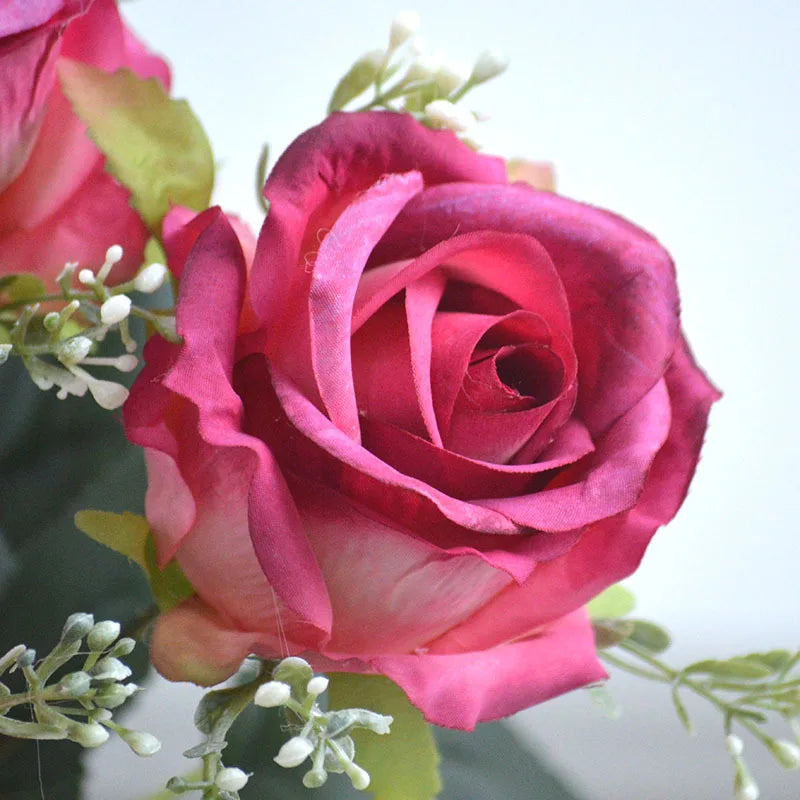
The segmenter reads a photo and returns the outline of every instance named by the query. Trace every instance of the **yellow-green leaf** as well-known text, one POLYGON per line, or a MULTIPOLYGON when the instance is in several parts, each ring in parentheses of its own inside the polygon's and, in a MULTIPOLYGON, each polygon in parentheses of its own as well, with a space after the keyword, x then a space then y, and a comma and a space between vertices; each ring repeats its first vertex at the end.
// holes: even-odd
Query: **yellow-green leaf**
POLYGON ((394 717, 390 734, 381 737, 367 730, 354 730, 352 735, 356 745, 355 761, 371 775, 369 790, 377 800, 432 800, 441 790, 442 786, 438 768, 440 757, 430 728, 419 710, 412 706, 401 689, 387 678, 378 676, 338 673, 330 676, 329 695, 331 709, 354 707, 364 708, 394 717))
POLYGON ((379 51, 373 51, 359 58, 337 84, 328 105, 328 114, 341 109, 348 103, 370 87, 377 77, 383 58, 383 53, 379 51))
POLYGON ((8 298, 8 302, 15 303, 29 300, 33 301, 41 297, 46 294, 46 288, 42 280, 34 274, 24 273, 18 273, 14 274, 10 274, 0 277, 0 294, 4 294, 8 298))
POLYGON ((130 190, 132 204, 154 234, 160 235, 161 222, 171 205, 184 205, 198 211, 208 208, 214 177, 213 155, 206 134, 186 101, 171 99, 156 78, 142 79, 127 68, 108 73, 94 67, 68 59, 60 59, 58 68, 61 84, 76 113, 87 126, 89 135, 106 157, 108 171, 130 190))
POLYGON ((616 584, 609 587, 588 603, 587 608, 589 615, 592 619, 611 619, 621 617, 630 613, 635 605, 634 595, 627 589, 620 584, 616 584))
POLYGON ((177 563, 171 561, 162 571, 156 563, 155 546, 148 522, 144 517, 129 512, 117 513, 94 510, 85 510, 75 513, 75 523, 78 528, 92 539, 118 552, 134 561, 145 571, 158 606, 163 611, 167 611, 194 594, 194 590, 177 563))

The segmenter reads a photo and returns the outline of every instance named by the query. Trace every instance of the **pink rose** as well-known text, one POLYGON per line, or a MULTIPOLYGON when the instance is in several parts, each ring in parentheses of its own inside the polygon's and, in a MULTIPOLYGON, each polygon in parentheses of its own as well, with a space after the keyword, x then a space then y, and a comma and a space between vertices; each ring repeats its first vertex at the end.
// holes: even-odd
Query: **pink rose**
POLYGON ((124 414, 129 437, 148 448, 148 513, 162 564, 175 557, 198 594, 158 619, 151 646, 155 665, 167 678, 212 683, 229 676, 245 654, 302 654, 326 670, 382 673, 398 683, 431 722, 466 729, 604 677, 583 604, 635 569, 654 531, 676 514, 696 465, 708 411, 717 393, 694 363, 679 329, 678 297, 671 259, 652 237, 618 216, 521 184, 507 184, 503 161, 475 154, 447 132, 428 131, 406 115, 336 114, 295 141, 275 167, 263 191, 271 203, 251 268, 226 217, 210 209, 176 234, 173 252, 187 253, 178 307, 182 347, 153 339, 124 414))
POLYGON ((128 66, 142 77, 158 77, 166 87, 169 83, 169 71, 164 61, 149 54, 122 22, 113 0, 12 0, 0 9, 0 72, 3 78, 0 88, 0 272, 33 272, 52 280, 63 268, 65 261, 80 261, 83 265, 100 266, 109 244, 122 244, 126 256, 114 275, 122 280, 140 266, 147 230, 129 204, 129 193, 104 170, 104 158, 86 135, 85 127, 72 110, 56 79, 58 59, 71 58, 110 72, 128 66))

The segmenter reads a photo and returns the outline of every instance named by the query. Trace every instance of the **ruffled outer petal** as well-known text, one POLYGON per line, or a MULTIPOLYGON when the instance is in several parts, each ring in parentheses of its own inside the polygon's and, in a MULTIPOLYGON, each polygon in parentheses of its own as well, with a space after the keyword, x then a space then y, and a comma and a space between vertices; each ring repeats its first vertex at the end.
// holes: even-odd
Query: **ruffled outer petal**
POLYGON ((439 654, 384 656, 370 660, 371 665, 403 688, 412 703, 422 710, 427 720, 442 726, 471 730, 480 722, 498 719, 571 690, 605 679, 607 675, 597 658, 593 631, 584 611, 577 612, 551 622, 526 639, 479 651, 439 654))
MULTIPOLYGON (((125 408, 126 429, 133 442, 169 453, 176 461, 198 507, 195 524, 179 546, 197 555, 197 562, 184 552, 182 557, 190 574, 208 563, 201 547, 194 547, 193 538, 204 541, 226 523, 226 502, 245 517, 228 518, 234 530, 249 530, 256 556, 266 577, 259 590, 264 615, 270 613, 272 598, 265 599, 270 584, 304 620, 323 634, 331 629, 330 606, 321 574, 300 525, 296 509, 272 455, 262 441, 241 433, 241 402, 234 389, 234 349, 246 273, 243 255, 234 231, 217 208, 204 213, 207 224, 186 264, 178 309, 178 330, 186 342, 181 346, 172 346, 161 340, 152 340, 146 356, 148 363, 125 408), (154 366, 165 361, 172 363, 167 375, 160 374, 150 393, 154 366), (207 296, 215 297, 215 325, 207 325, 207 296), (161 415, 167 417, 167 431, 159 421, 161 415), (150 407, 160 402, 161 412, 150 407), (219 489, 227 486, 229 496, 219 489)), ((247 613, 246 603, 231 575, 220 571, 217 564, 197 576, 199 585, 228 598, 227 613, 238 618, 247 613)), ((232 558, 229 566, 234 569, 249 562, 232 558)), ((240 541, 233 551, 247 547, 240 541)))

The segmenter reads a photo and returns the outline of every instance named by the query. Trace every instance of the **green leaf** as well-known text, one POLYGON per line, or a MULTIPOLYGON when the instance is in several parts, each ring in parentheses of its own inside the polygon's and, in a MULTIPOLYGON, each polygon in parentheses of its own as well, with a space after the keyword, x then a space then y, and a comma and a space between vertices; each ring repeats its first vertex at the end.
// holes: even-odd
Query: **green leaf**
POLYGON ((587 604, 587 610, 591 619, 611 619, 625 616, 635 608, 635 599, 633 594, 619 583, 609 587, 587 604))
POLYGON ((401 689, 385 677, 338 673, 330 676, 329 696, 331 708, 362 707, 382 714, 391 715, 394 719, 389 736, 377 736, 371 732, 358 730, 352 733, 356 746, 356 761, 372 776, 369 790, 377 800, 433 800, 442 789, 438 767, 440 759, 432 731, 419 710, 412 706, 401 689))
POLYGON ((21 302, 27 300, 34 300, 48 293, 42 280, 35 275, 27 273, 18 273, 16 274, 8 274, 0 277, 0 294, 6 294, 9 303, 21 302))
POLYGON ((91 538, 134 561, 145 571, 157 603, 162 611, 167 611, 194 594, 194 590, 178 564, 172 560, 162 571, 157 564, 154 541, 146 518, 129 512, 117 513, 92 510, 82 510, 75 515, 75 525, 91 538))
POLYGON ((686 708, 682 700, 679 695, 679 687, 677 684, 672 686, 671 693, 672 701, 679 718, 681 721, 684 727, 690 735, 694 734, 694 728, 692 724, 686 708))
POLYGON ((663 652, 671 645, 671 638, 668 632, 663 628, 652 622, 644 620, 633 620, 633 630, 628 639, 642 647, 651 653, 656 654, 663 652))
POLYGON ((750 680, 768 678, 772 673, 772 669, 758 660, 747 657, 736 657, 726 660, 704 660, 690 665, 684 670, 684 674, 705 674, 722 679, 737 679, 750 680))
POLYGON ((356 61, 349 70, 340 80, 334 90, 327 109, 328 114, 340 110, 352 100, 368 89, 374 82, 377 77, 380 65, 377 53, 368 53, 356 61))
POLYGON ((171 205, 184 205, 198 211, 208 208, 213 182, 213 155, 205 133, 186 101, 171 99, 156 78, 142 79, 128 69, 121 69, 111 74, 85 64, 62 58, 57 66, 63 90, 77 114, 87 125, 89 135, 106 157, 108 171, 130 190, 132 203, 154 235, 159 235, 161 222, 171 205))

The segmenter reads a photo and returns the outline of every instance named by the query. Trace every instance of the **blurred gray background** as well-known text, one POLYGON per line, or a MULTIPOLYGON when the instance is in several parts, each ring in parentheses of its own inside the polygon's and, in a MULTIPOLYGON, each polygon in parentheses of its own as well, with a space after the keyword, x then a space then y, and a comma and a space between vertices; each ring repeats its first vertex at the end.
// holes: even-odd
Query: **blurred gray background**
MULTIPOLYGON (((627 582, 638 598, 638 613, 668 626, 676 641, 668 656, 677 666, 703 657, 798 645, 800 496, 797 341, 800 330, 800 226, 796 223, 800 190, 800 63, 800 5, 796 2, 563 0, 557 3, 463 0, 459 2, 417 2, 428 45, 468 64, 486 46, 501 49, 512 62, 507 75, 474 94, 471 105, 493 116, 481 129, 487 152, 554 161, 561 194, 616 210, 654 233, 674 255, 678 269, 685 327, 698 359, 726 396, 714 409, 700 469, 680 516, 657 536, 637 574, 627 582)), ((321 119, 333 84, 359 54, 384 44, 390 21, 401 6, 389 1, 267 3, 261 0, 137 0, 122 7, 137 32, 172 61, 175 95, 188 98, 210 135, 219 163, 217 202, 258 224, 261 218, 254 197, 254 168, 262 143, 270 142, 274 159, 299 132, 321 119)), ((518 715, 514 729, 548 755, 565 778, 591 800, 727 800, 732 776, 717 714, 691 703, 699 735, 690 740, 676 719, 665 688, 615 673, 608 687, 624 711, 620 720, 610 721, 580 692, 518 715)), ((154 684, 129 721, 177 743, 144 765, 121 746, 114 770, 94 759, 91 800, 133 800, 185 767, 178 753, 194 741, 190 721, 196 693, 187 687, 173 691, 154 684)), ((766 799, 787 800, 800 796, 800 772, 785 773, 749 739, 745 751, 766 799)))

